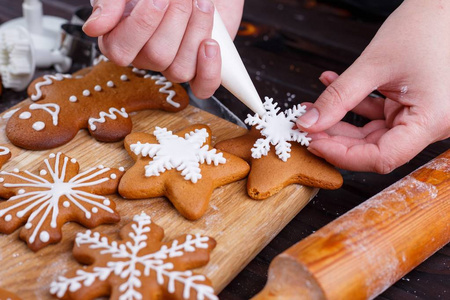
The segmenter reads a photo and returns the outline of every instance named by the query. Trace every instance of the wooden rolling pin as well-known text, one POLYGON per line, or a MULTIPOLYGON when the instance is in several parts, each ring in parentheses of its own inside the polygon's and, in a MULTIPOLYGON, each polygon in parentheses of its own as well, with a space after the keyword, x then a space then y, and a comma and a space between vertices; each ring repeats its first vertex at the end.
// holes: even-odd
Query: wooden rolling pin
POLYGON ((378 295, 450 241, 450 149, 446 152, 350 211, 279 255, 272 262, 269 269, 268 281, 265 287, 254 299, 372 299, 378 295))

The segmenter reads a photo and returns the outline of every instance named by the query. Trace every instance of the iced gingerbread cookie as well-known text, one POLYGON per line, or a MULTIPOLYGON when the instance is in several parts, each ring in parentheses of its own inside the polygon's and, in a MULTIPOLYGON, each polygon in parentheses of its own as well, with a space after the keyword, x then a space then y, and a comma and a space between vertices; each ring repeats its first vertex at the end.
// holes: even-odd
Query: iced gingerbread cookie
POLYGON ((150 75, 143 71, 130 67, 120 67, 105 59, 100 59, 96 65, 73 75, 46 75, 32 82, 28 89, 28 94, 34 103, 26 105, 12 115, 8 121, 6 128, 7 137, 14 145, 24 148, 34 150, 50 149, 64 144, 73 139, 80 129, 87 128, 92 136, 99 141, 108 142, 114 142, 122 139, 131 132, 132 124, 129 113, 147 109, 159 109, 171 112, 176 112, 185 108, 189 102, 188 94, 180 85, 171 83, 161 76, 157 75, 150 75))
POLYGON ((143 300, 158 299, 219 299, 215 295, 209 279, 202 275, 194 273, 190 270, 206 265, 209 260, 209 254, 217 244, 214 239, 197 234, 193 235, 184 235, 167 242, 162 242, 164 235, 163 229, 154 223, 148 215, 142 213, 133 217, 133 221, 122 229, 120 233, 121 241, 116 241, 97 232, 88 231, 78 234, 75 241, 73 252, 74 257, 81 263, 90 265, 70 272, 51 283, 50 292, 59 298, 70 299, 95 299, 102 296, 110 295, 110 299, 139 299, 143 300))
POLYGON ((295 119, 303 113, 305 108, 299 105, 284 112, 279 112, 277 105, 272 99, 266 97, 265 106, 267 113, 261 117, 257 115, 248 117, 245 122, 253 127, 245 135, 217 143, 216 148, 235 155, 244 159, 252 166, 248 177, 247 186, 247 192, 252 199, 265 199, 277 193, 286 186, 293 184, 299 184, 326 189, 337 189, 342 185, 343 179, 339 172, 331 165, 322 159, 310 153, 304 146, 308 145, 310 140, 305 133, 295 128, 295 119))
POLYGON ((124 198, 137 199, 165 196, 169 199, 181 215, 191 220, 199 219, 208 208, 209 200, 215 188, 244 178, 249 173, 249 165, 242 159, 224 152, 219 152, 211 146, 211 130, 205 125, 194 125, 174 134, 166 129, 156 127, 154 134, 140 133, 133 133, 125 138, 125 148, 136 162, 124 175, 119 186, 119 192, 124 198))
POLYGON ((92 228, 105 223, 114 223, 120 220, 119 214, 115 210, 115 203, 102 195, 111 194, 117 191, 117 187, 124 170, 98 166, 79 173, 79 165, 77 161, 61 153, 57 153, 44 160, 37 174, 26 171, 20 171, 16 169, 11 172, 0 171, 0 196, 9 200, 0 202, 0 232, 8 234, 13 232, 18 228, 24 225, 20 232, 20 238, 26 241, 29 247, 35 252, 51 243, 58 243, 62 238, 61 228, 67 222, 74 221, 87 227, 92 228))
POLYGON ((18 296, 13 293, 8 291, 1 288, 0 289, 0 300, 21 300, 18 296))

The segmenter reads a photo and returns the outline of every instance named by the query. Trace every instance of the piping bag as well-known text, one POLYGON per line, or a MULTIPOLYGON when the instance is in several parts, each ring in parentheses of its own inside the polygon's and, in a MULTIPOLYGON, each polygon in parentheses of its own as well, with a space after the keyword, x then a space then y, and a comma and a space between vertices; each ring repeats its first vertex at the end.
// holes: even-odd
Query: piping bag
POLYGON ((222 85, 244 104, 254 112, 261 116, 265 114, 266 111, 253 83, 233 42, 217 10, 215 8, 214 21, 212 33, 212 38, 219 43, 221 50, 222 66, 221 73, 222 85))

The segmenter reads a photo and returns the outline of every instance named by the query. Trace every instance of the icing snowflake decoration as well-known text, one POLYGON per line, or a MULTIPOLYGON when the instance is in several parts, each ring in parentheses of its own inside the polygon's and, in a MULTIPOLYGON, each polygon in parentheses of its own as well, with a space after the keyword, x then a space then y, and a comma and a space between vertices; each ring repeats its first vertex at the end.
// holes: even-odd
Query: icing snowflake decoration
POLYGON ((216 149, 209 150, 209 146, 204 144, 209 136, 208 132, 205 128, 196 130, 186 134, 184 138, 173 134, 165 128, 156 127, 153 133, 160 144, 138 143, 130 145, 130 149, 137 155, 148 156, 154 159, 145 166, 145 177, 158 176, 168 170, 175 169, 180 171, 185 180, 189 180, 194 183, 202 178, 200 164, 217 165, 226 163, 226 159, 224 158, 222 153, 216 153, 216 149))
MULTIPOLYGON (((86 247, 88 256, 95 257, 95 263, 86 269, 78 269, 72 277, 59 276, 57 280, 51 283, 49 292, 60 298, 64 297, 68 292, 75 293, 83 287, 88 289, 95 281, 113 285, 111 292, 117 295, 119 300, 146 299, 155 299, 155 295, 162 295, 157 289, 162 289, 171 294, 177 293, 182 286, 182 299, 188 299, 195 294, 197 299, 218 299, 205 276, 196 274, 182 266, 179 263, 198 254, 199 251, 209 251, 215 246, 215 242, 209 245, 210 237, 198 235, 187 235, 167 243, 160 243, 162 229, 152 222, 150 216, 142 213, 133 217, 133 222, 127 231, 122 231, 121 236, 125 232, 127 237, 121 242, 112 241, 96 232, 87 231, 83 233, 78 233, 75 242, 75 248, 86 247), (147 287, 147 292, 142 294, 143 287, 147 287)), ((205 263, 204 258, 200 264, 205 263)))
POLYGON ((33 250, 37 250, 52 242, 61 240, 60 230, 65 221, 75 221, 93 227, 106 220, 110 222, 116 218, 118 222, 118 216, 114 209, 115 205, 106 197, 94 193, 103 189, 104 184, 111 180, 118 181, 123 170, 112 169, 101 166, 89 169, 83 172, 78 173, 78 162, 66 156, 60 152, 56 154, 50 154, 49 158, 44 160, 44 165, 38 176, 28 171, 20 171, 16 169, 12 172, 0 171, 1 196, 16 194, 0 204, 0 222, 3 228, 9 226, 14 230, 26 222, 20 237, 25 237, 27 242, 33 250), (100 212, 106 217, 99 217, 100 212))
POLYGON ((281 160, 286 162, 290 156, 291 146, 290 142, 297 142, 304 146, 308 146, 311 138, 307 137, 307 133, 299 131, 296 127, 295 122, 297 118, 306 112, 306 107, 304 106, 298 105, 284 112, 279 113, 280 109, 275 101, 275 104, 272 98, 265 97, 265 101, 263 104, 267 112, 261 117, 257 114, 254 116, 249 115, 244 122, 251 126, 255 126, 263 136, 263 138, 258 139, 251 150, 253 158, 260 158, 267 155, 270 150, 270 143, 275 147, 276 153, 281 160))

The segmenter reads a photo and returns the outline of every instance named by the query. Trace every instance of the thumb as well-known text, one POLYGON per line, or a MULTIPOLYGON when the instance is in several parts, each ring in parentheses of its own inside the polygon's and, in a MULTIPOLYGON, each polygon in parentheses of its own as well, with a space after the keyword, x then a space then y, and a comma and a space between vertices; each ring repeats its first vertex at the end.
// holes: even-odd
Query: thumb
POLYGON ((90 17, 88 18, 83 26, 83 31, 88 35, 92 37, 97 37, 105 34, 109 32, 118 24, 122 17, 125 11, 125 6, 127 2, 130 2, 130 0, 91 0, 91 5, 93 6, 93 10, 90 17))
POLYGON ((319 97, 314 104, 310 105, 306 113, 297 119, 297 126, 301 129, 308 132, 319 132, 327 129, 334 125, 342 119, 348 111, 352 110, 356 106, 368 95, 376 88, 376 83, 378 79, 374 70, 369 67, 358 62, 353 63, 344 73, 329 84, 323 93, 319 97))

